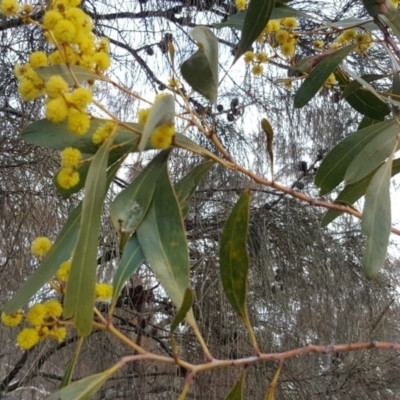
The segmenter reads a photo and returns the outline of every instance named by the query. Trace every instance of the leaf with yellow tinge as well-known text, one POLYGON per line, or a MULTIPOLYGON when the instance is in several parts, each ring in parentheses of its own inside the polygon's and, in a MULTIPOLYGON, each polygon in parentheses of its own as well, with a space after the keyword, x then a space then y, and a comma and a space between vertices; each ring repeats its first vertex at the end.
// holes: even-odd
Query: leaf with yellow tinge
POLYGON ((194 302, 194 293, 192 289, 188 288, 186 288, 186 289, 182 303, 182 304, 178 310, 177 314, 176 314, 171 323, 170 332, 171 334, 177 329, 179 325, 185 318, 187 314, 191 308, 194 302))
POLYGON ((106 171, 111 139, 108 139, 101 147, 95 156, 90 167, 85 187, 85 196, 82 202, 82 213, 79 233, 71 265, 66 291, 64 305, 64 317, 69 318, 74 317, 74 322, 79 336, 87 336, 92 332, 93 312, 95 296, 95 284, 98 252, 98 237, 99 233, 102 209, 107 190, 106 179, 106 171))
POLYGON ((243 396, 243 390, 245 382, 246 373, 246 369, 243 369, 242 373, 239 379, 229 393, 225 399, 226 400, 242 400, 243 396))
POLYGON ((274 163, 273 152, 273 141, 274 133, 271 125, 267 119, 263 118, 261 122, 261 126, 266 135, 267 139, 267 151, 270 159, 271 167, 271 174, 273 180, 274 174, 274 166, 273 161, 274 163))
POLYGON ((274 400, 275 398, 275 389, 283 366, 283 362, 280 362, 280 363, 276 372, 273 379, 270 384, 266 395, 265 398, 265 400, 274 400))
POLYGON ((247 287, 247 277, 249 266, 249 262, 247 250, 247 238, 249 225, 250 205, 251 196, 249 190, 245 190, 233 208, 223 228, 220 244, 220 273, 223 288, 229 302, 242 319, 248 323, 248 316, 246 307, 247 287))

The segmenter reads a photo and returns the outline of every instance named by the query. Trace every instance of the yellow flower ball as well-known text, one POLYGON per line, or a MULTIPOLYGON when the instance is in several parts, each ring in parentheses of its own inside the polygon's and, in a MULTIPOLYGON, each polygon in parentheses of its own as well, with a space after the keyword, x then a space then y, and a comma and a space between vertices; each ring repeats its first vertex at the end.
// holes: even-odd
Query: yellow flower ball
POLYGON ((72 43, 76 35, 76 29, 74 25, 69 21, 65 20, 61 20, 56 23, 56 24, 53 30, 55 38, 60 42, 63 43, 72 43))
POLYGON ((64 14, 66 20, 70 21, 75 27, 77 29, 81 27, 85 24, 87 17, 83 10, 80 9, 75 7, 74 7, 67 9, 64 14))
POLYGON ((20 84, 18 90, 20 94, 22 99, 25 101, 29 101, 34 99, 40 95, 41 93, 40 89, 37 87, 35 85, 30 79, 25 79, 25 78, 20 81, 20 84))
POLYGON ((252 51, 249 51, 245 52, 243 56, 245 64, 246 63, 250 63, 254 60, 255 56, 255 55, 252 51))
POLYGON ((294 44, 290 42, 285 42, 287 43, 283 43, 280 47, 280 50, 284 56, 289 57, 294 55, 295 51, 295 46, 294 44))
POLYGON ((252 73, 257 76, 259 76, 263 74, 264 70, 263 66, 259 64, 255 64, 252 69, 252 73))
POLYGON ((54 299, 43 303, 44 308, 45 306, 46 314, 47 316, 52 317, 59 318, 57 317, 61 316, 62 312, 63 311, 62 306, 59 301, 58 301, 54 299))
POLYGON ((320 40, 315 40, 313 43, 314 50, 315 49, 322 49, 324 46, 324 41, 320 40))
POLYGON ((57 177, 57 182, 61 188, 66 189, 70 189, 75 186, 79 183, 80 177, 78 172, 72 168, 63 168, 58 172, 57 177))
POLYGON ((69 87, 68 84, 61 76, 57 75, 52 75, 49 79, 46 84, 46 89, 49 96, 53 98, 59 97, 62 93, 67 91, 69 87))
POLYGON ((345 39, 349 41, 353 39, 356 35, 356 33, 355 29, 346 29, 342 34, 342 35, 345 39))
POLYGON ((21 349, 26 350, 27 350, 31 348, 36 345, 39 341, 39 335, 36 329, 28 328, 24 328, 17 336, 17 343, 21 349))
POLYGON ((331 73, 330 75, 325 82, 326 85, 334 85, 336 82, 336 78, 334 74, 335 73, 331 73))
POLYGON ((48 60, 51 65, 56 65, 63 64, 65 63, 63 58, 59 51, 57 50, 56 50, 48 56, 48 60))
POLYGON ((47 316, 47 312, 45 306, 42 304, 36 304, 30 308, 26 315, 26 319, 31 325, 36 326, 41 325, 44 321, 44 320, 47 316))
POLYGON ((235 5, 238 11, 242 11, 246 9, 247 5, 247 4, 246 0, 235 0, 235 5))
POLYGON ((42 256, 46 254, 50 249, 52 245, 51 240, 47 237, 37 237, 32 244, 31 248, 31 252, 35 255, 38 256, 42 256))
POLYGON ((76 106, 83 109, 87 107, 87 105, 93 101, 92 93, 89 89, 83 88, 76 88, 72 93, 69 100, 76 106))
POLYGON ((103 125, 98 128, 94 133, 92 138, 92 142, 96 145, 99 145, 103 143, 110 137, 113 132, 115 128, 115 123, 111 121, 109 121, 103 125))
POLYGON ((172 88, 178 88, 180 84, 179 80, 177 78, 173 77, 168 80, 168 86, 172 88))
POLYGON ((275 35, 275 38, 278 43, 282 44, 288 41, 290 37, 289 36, 289 32, 286 30, 278 30, 275 35))
POLYGON ((71 261, 66 261, 61 264, 59 269, 56 274, 56 278, 60 281, 64 282, 68 280, 70 268, 71 268, 71 261))
POLYGON ((6 16, 14 16, 18 13, 19 9, 19 5, 17 1, 15 0, 2 0, 1 3, 1 13, 5 15, 6 16))
POLYGON ((39 336, 39 340, 42 340, 46 338, 49 334, 49 328, 46 326, 38 326, 37 325, 36 330, 39 336))
POLYGON ((279 21, 275 20, 269 20, 266 27, 266 33, 272 33, 276 32, 280 29, 280 25, 279 21))
POLYGON ((150 113, 151 108, 148 108, 144 109, 139 109, 138 112, 138 123, 143 126, 145 125, 148 119, 148 117, 150 113))
POLYGON ((152 134, 150 138, 150 142, 154 148, 160 149, 164 149, 169 147, 172 143, 173 138, 175 134, 175 128, 174 124, 170 123, 161 126, 156 129, 152 134))
POLYGON ((66 119, 68 115, 68 107, 65 101, 62 97, 59 97, 54 99, 50 99, 46 104, 46 118, 50 121, 55 122, 53 123, 58 123, 66 119))
POLYGON ((98 42, 97 47, 97 51, 100 52, 104 52, 108 54, 110 50, 110 48, 109 39, 105 37, 101 37, 99 41, 98 42))
POLYGON ((62 160, 61 162, 63 167, 66 167, 75 168, 79 166, 82 156, 82 154, 80 150, 76 148, 68 147, 61 152, 61 156, 62 160))
POLYGON ((21 311, 18 311, 11 314, 5 314, 3 311, 1 315, 1 320, 3 324, 7 326, 12 327, 19 325, 23 317, 23 315, 21 311))
POLYGON ((284 18, 281 22, 282 26, 286 28, 287 29, 293 29, 297 27, 297 21, 296 19, 292 17, 287 17, 289 18, 284 18))
POLYGON ((90 126, 90 120, 89 115, 85 113, 77 110, 75 109, 71 109, 69 110, 68 121, 68 129, 73 133, 77 135, 84 135, 88 130, 90 126))
POLYGON ((263 52, 259 52, 261 53, 257 53, 256 56, 257 61, 262 62, 260 63, 264 63, 268 62, 269 58, 267 54, 263 52))
POLYGON ((29 59, 31 67, 33 68, 45 66, 47 65, 47 56, 44 52, 38 51, 37 51, 30 54, 30 58, 29 59))
POLYGON ((63 15, 59 12, 54 10, 50 10, 46 12, 45 13, 43 19, 43 24, 45 28, 50 30, 54 29, 56 25, 59 21, 63 20, 63 15))
POLYGON ((109 55, 104 52, 96 52, 92 57, 93 62, 96 64, 96 69, 97 67, 100 71, 104 71, 109 68, 110 64, 111 66, 111 61, 109 55))
POLYGON ((65 340, 67 332, 65 327, 57 327, 59 328, 54 328, 49 332, 49 336, 53 339, 57 341, 59 342, 57 343, 61 343, 65 340))
POLYGON ((97 301, 107 301, 111 298, 113 293, 113 289, 111 285, 103 283, 96 283, 95 288, 95 296, 97 301))

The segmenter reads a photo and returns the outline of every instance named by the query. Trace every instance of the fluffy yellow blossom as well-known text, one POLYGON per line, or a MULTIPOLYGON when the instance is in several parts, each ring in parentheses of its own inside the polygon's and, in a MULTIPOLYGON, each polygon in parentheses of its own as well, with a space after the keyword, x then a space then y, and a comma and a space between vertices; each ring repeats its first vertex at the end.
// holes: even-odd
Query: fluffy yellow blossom
POLYGON ((41 325, 44 321, 44 320, 47 316, 47 312, 45 306, 42 304, 36 304, 30 308, 26 315, 26 319, 31 325, 36 326, 41 325))
POLYGON ((94 63, 95 63, 97 68, 101 71, 106 71, 104 70, 108 69, 111 64, 111 61, 109 55, 104 52, 98 52, 94 54, 92 58, 94 63))
POLYGON ((36 329, 28 328, 24 328, 17 336, 17 342, 20 348, 24 350, 27 350, 31 348, 36 345, 39 341, 39 335, 36 329))
POLYGON ((314 50, 315 49, 322 49, 324 46, 324 41, 320 40, 315 40, 313 43, 314 50))
POLYGON ((344 45, 348 43, 348 39, 346 39, 344 35, 339 35, 336 39, 336 43, 338 43, 340 45, 344 45))
POLYGON ((40 95, 41 94, 41 90, 29 79, 22 79, 19 86, 18 90, 20 94, 22 99, 25 101, 29 101, 34 99, 40 95))
POLYGON ((397 8, 399 4, 399 0, 391 0, 392 5, 396 8, 397 8))
POLYGON ((246 9, 247 5, 247 4, 246 0, 235 0, 235 5, 238 11, 242 11, 246 9))
POLYGON ((105 37, 101 37, 99 41, 98 42, 97 47, 97 51, 101 51, 106 53, 108 54, 110 50, 110 48, 109 39, 105 37))
POLYGON ((336 79, 334 73, 331 73, 330 75, 325 82, 325 84, 330 85, 332 85, 336 83, 336 79))
POLYGON ((275 38, 278 43, 282 44, 288 41, 289 39, 289 32, 286 30, 278 30, 275 35, 275 38))
POLYGON ((49 336, 53 339, 58 341, 58 343, 62 343, 65 340, 67 332, 65 327, 56 327, 58 328, 53 328, 53 329, 49 331, 49 336))
POLYGON ((81 59, 83 55, 84 56, 90 56, 91 67, 94 63, 94 62, 91 57, 94 54, 95 50, 94 36, 92 34, 88 34, 87 32, 82 31, 77 34, 76 41, 79 46, 81 54, 81 59))
POLYGON ((57 75, 52 75, 49 79, 46 84, 46 89, 49 96, 54 98, 58 97, 64 92, 68 90, 68 84, 61 76, 57 75))
POLYGON ((64 59, 63 58, 58 50, 56 50, 48 56, 48 60, 50 64, 55 65, 63 64, 64 63, 64 59))
POLYGON ((68 121, 68 129, 73 133, 77 135, 84 135, 88 130, 90 126, 90 120, 89 116, 85 113, 77 110, 75 109, 71 109, 69 110, 68 121))
POLYGON ((43 21, 43 25, 48 29, 54 29, 56 25, 59 21, 63 20, 63 15, 57 11, 53 10, 49 10, 44 14, 43 21))
POLYGON ((14 67, 14 68, 13 72, 17 79, 20 81, 24 78, 27 70, 27 67, 18 63, 16 63, 14 67))
POLYGON ((61 188, 65 189, 69 189, 75 186, 79 183, 80 177, 78 172, 72 168, 63 168, 58 172, 57 177, 57 182, 61 188))
POLYGON ((95 296, 97 301, 105 301, 109 300, 112 296, 113 292, 113 289, 111 285, 103 283, 96 283, 95 288, 95 296))
POLYGON ((83 68, 90 70, 93 70, 94 66, 94 63, 91 56, 85 55, 83 55, 77 64, 83 68))
POLYGON ((269 20, 266 27, 266 33, 272 33, 276 32, 280 29, 280 25, 279 21, 275 20, 269 20))
POLYGON ((53 30, 55 38, 60 42, 63 43, 69 43, 73 42, 76 35, 76 29, 73 23, 64 19, 57 22, 53 30))
POLYGON ((11 314, 5 314, 3 311, 1 315, 1 320, 3 324, 7 326, 12 327, 19 325, 22 319, 23 315, 21 311, 18 311, 11 314))
POLYGON ((68 147, 61 152, 61 159, 62 157, 61 163, 63 167, 69 167, 74 168, 78 167, 82 157, 82 154, 80 150, 76 148, 68 147))
POLYGON ((353 39, 356 35, 356 33, 355 29, 346 29, 342 34, 342 35, 345 39, 349 41, 353 39))
POLYGON ((70 97, 70 101, 76 106, 80 108, 86 108, 87 105, 92 102, 93 98, 92 97, 92 93, 89 89, 83 88, 76 88, 72 93, 70 97))
POLYGON ((50 121, 57 123, 63 121, 68 115, 68 107, 65 101, 62 97, 59 97, 54 99, 50 99, 46 104, 46 118, 50 121))
POLYGON ((268 62, 269 58, 267 54, 263 52, 259 52, 261 53, 257 53, 255 57, 256 57, 256 60, 262 63, 268 62))
POLYGON ((59 269, 56 274, 56 278, 60 281, 62 281, 64 282, 68 280, 70 268, 71 268, 71 261, 66 261, 61 264, 59 269))
POLYGON ((33 9, 33 6, 30 4, 24 4, 22 9, 24 13, 28 15, 32 13, 33 9))
POLYGON ((163 149, 168 148, 172 143, 173 138, 175 134, 175 125, 172 123, 168 123, 157 128, 152 134, 150 138, 150 142, 154 148, 163 149))
POLYGON ((87 17, 87 16, 81 9, 74 7, 67 9, 64 14, 65 15, 65 19, 71 22, 75 27, 77 29, 81 27, 85 24, 87 17))
POLYGON ((178 88, 180 84, 179 80, 177 78, 173 77, 168 80, 168 86, 172 88, 178 88))
POLYGON ((341 46, 337 43, 331 43, 329 46, 329 48, 333 49, 337 49, 341 46))
POLYGON ((367 33, 357 33, 354 38, 357 43, 360 44, 364 43, 368 43, 372 41, 372 36, 367 33))
POLYGON ((80 57, 71 46, 64 45, 64 49, 66 57, 67 62, 71 64, 75 64, 79 61, 80 57))
POLYGON ((46 326, 37 326, 36 329, 37 332, 39 337, 39 340, 42 340, 46 338, 49 334, 49 328, 46 326))
POLYGON ((48 65, 47 64, 47 56, 44 52, 38 51, 31 53, 30 56, 29 61, 32 68, 40 67, 48 65))
POLYGON ((289 81, 284 82, 284 86, 285 88, 290 90, 291 89, 293 88, 293 84, 292 81, 289 80, 289 81))
POLYGON ((139 109, 138 112, 138 123, 143 126, 145 125, 148 119, 148 117, 150 113, 151 108, 148 108, 144 109, 139 109))
POLYGON ((62 313, 62 306, 59 301, 58 301, 54 299, 43 303, 44 308, 45 307, 47 317, 48 316, 58 318, 62 313))
POLYGON ((115 128, 115 123, 111 121, 107 122, 98 128, 94 133, 92 138, 92 142, 96 145, 99 145, 103 143, 110 137, 113 132, 115 128))
POLYGON ((292 17, 287 17, 289 18, 283 18, 283 20, 281 20, 281 24, 284 28, 289 29, 293 29, 297 27, 297 21, 296 19, 292 17))
POLYGON ((52 244, 49 238, 45 237, 37 237, 32 244, 31 248, 31 252, 35 255, 38 256, 42 256, 46 254, 50 249, 52 245, 52 244))
POLYGON ((6 16, 14 16, 18 13, 19 9, 19 6, 17 1, 15 0, 2 0, 1 3, 1 13, 5 15, 6 16))
POLYGON ((254 52, 250 51, 246 51, 248 52, 245 52, 243 57, 245 62, 246 63, 250 63, 254 60, 255 56, 254 52))
POLYGON ((283 43, 280 47, 280 50, 284 56, 289 57, 294 55, 295 51, 295 47, 293 43, 291 42, 285 42, 287 43, 283 43))
POLYGON ((263 66, 259 64, 255 64, 252 69, 252 73, 257 76, 262 75, 264 71, 264 70, 263 66))

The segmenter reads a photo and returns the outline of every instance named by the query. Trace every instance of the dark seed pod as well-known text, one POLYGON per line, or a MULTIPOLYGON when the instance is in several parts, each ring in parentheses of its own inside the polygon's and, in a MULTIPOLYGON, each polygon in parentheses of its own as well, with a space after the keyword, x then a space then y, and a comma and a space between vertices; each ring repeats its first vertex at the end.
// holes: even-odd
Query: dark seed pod
POLYGON ((161 91, 166 89, 166 85, 162 84, 161 83, 158 87, 159 90, 161 91))
POLYGON ((218 106, 217 104, 217 110, 220 112, 222 112, 224 109, 223 105, 219 104, 218 106))
POLYGON ((152 47, 151 46, 147 46, 145 51, 146 51, 147 54, 151 56, 154 55, 154 51, 152 47))
POLYGON ((231 110, 233 110, 239 105, 239 101, 238 98, 234 98, 234 100, 233 98, 230 104, 231 110))
POLYGON ((234 121, 234 117, 233 114, 229 113, 227 115, 227 120, 230 122, 234 121))

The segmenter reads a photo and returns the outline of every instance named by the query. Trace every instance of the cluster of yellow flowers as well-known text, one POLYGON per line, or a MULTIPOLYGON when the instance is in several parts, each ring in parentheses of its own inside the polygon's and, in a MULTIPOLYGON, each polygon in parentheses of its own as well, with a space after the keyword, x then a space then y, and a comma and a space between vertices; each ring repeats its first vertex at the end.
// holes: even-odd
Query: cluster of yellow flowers
MULTIPOLYGON (((346 45, 354 43, 357 44, 356 51, 360 53, 364 53, 372 46, 373 40, 370 34, 365 32, 358 32, 354 29, 346 29, 338 36, 337 36, 335 41, 329 45, 329 48, 336 49, 346 45)), ((314 49, 323 50, 327 44, 323 40, 314 40, 313 45, 314 49)))
POLYGON ((64 341, 67 333, 66 328, 60 325, 59 317, 62 315, 62 306, 60 302, 55 299, 33 305, 26 313, 20 310, 12 314, 1 313, 1 319, 3 324, 10 327, 15 327, 21 324, 23 320, 32 327, 25 327, 17 334, 17 343, 21 349, 27 350, 33 347, 40 341, 48 337, 57 341, 60 343, 64 341))
POLYGON ((242 11, 246 9, 247 7, 247 1, 245 0, 235 0, 235 5, 238 11, 242 11))
POLYGON ((251 51, 247 51, 244 55, 244 60, 246 64, 252 63, 252 73, 255 75, 260 75, 262 74, 264 70, 262 64, 268 62, 269 58, 267 54, 263 52, 255 53, 251 51))

